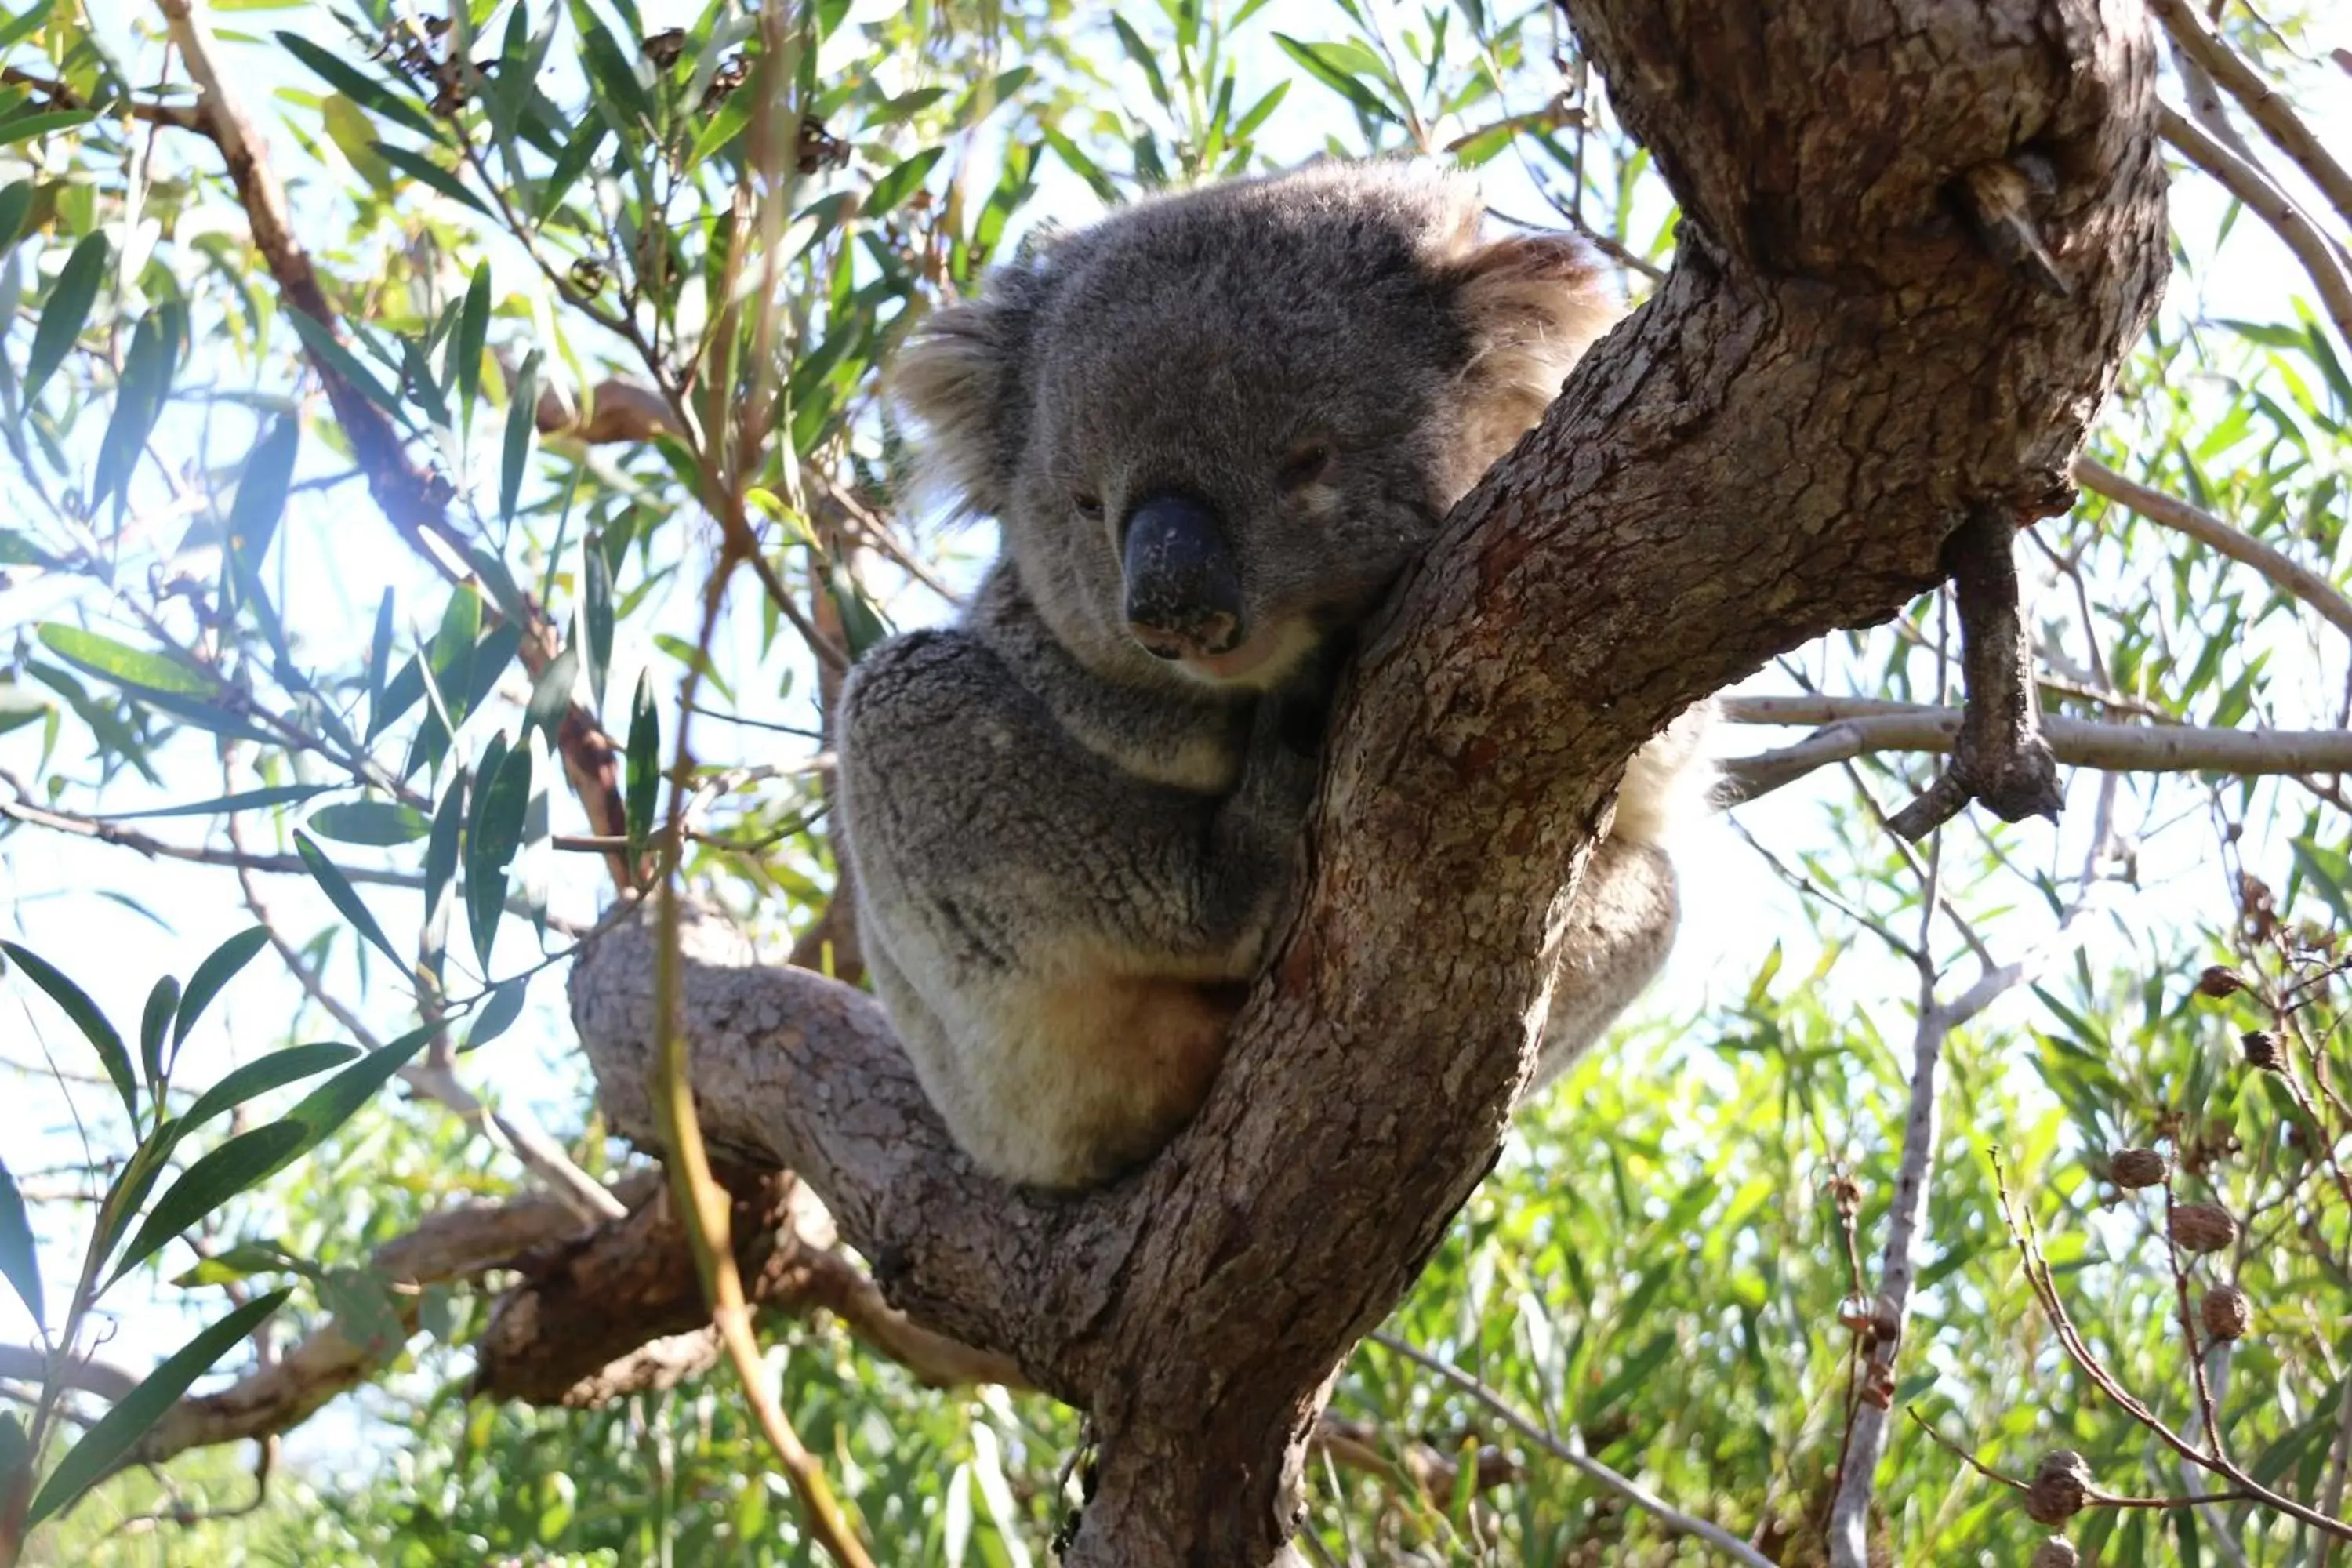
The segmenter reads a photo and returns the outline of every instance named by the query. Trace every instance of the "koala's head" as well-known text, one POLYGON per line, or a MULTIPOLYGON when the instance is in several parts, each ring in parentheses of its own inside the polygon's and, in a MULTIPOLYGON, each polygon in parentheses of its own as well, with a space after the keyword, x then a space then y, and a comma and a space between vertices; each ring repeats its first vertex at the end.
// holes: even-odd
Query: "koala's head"
POLYGON ((970 512, 997 517, 1024 586, 1061 641, 1099 673, 1131 681, 1181 679, 1246 689, 1271 687, 1324 637, 1360 621, 1465 490, 1542 414, 1575 358, 1613 319, 1614 308, 1586 248, 1563 235, 1482 238, 1477 195, 1467 179, 1399 163, 1329 164, 1138 204, 1084 231, 1038 243, 992 275, 980 297, 933 314, 905 350, 893 377, 898 401, 927 431, 926 466, 970 512))

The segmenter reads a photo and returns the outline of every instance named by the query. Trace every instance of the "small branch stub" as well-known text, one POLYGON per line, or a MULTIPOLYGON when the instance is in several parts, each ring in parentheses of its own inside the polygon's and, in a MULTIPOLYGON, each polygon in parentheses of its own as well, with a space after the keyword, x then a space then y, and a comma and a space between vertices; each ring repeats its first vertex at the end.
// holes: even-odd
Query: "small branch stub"
POLYGON ((1954 588, 1961 626, 1967 700, 1951 764, 1925 793, 1890 820, 1889 826, 1906 840, 1916 841, 1956 816, 1971 799, 1980 802, 2007 822, 2040 816, 2056 819, 2063 799, 2054 755, 2041 731, 2041 714, 2014 558, 2015 518, 2007 507, 1990 500, 1977 502, 1944 545, 1944 563, 1954 588))

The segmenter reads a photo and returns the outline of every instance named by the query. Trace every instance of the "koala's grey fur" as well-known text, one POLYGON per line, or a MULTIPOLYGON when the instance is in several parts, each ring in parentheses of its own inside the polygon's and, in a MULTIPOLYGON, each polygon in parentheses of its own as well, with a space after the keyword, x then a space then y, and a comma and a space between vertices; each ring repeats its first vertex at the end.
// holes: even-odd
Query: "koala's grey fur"
MULTIPOLYGON (((1293 888, 1328 685, 1356 628, 1464 492, 1542 414, 1573 360, 1615 317, 1589 256, 1564 236, 1482 239, 1478 197, 1467 180, 1396 163, 1318 165, 1148 202, 1024 252, 975 298, 929 319, 896 369, 896 395, 928 433, 929 466, 969 510, 998 519, 1004 548, 959 627, 896 637, 866 655, 843 693, 841 795, 867 963, 926 1090, 961 1144, 992 1173, 1062 1188, 1102 1182, 1153 1153, 1195 1110, 1220 1063, 1229 1026, 1293 888), (1213 556, 1220 614, 1165 634, 1136 606, 1134 536, 1146 514, 1213 556)), ((1573 909, 1540 1066, 1549 1077, 1602 1029, 1663 963, 1677 920, 1673 871, 1658 842, 1694 772, 1696 721, 1680 723, 1634 761, 1573 909)))

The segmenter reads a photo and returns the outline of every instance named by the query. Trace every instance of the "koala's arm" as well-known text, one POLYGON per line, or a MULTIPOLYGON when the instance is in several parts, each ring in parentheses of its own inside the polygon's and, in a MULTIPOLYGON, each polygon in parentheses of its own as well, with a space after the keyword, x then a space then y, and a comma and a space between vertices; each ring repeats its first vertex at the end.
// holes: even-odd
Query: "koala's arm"
POLYGON ((1258 727, 1235 789, 1220 797, 1137 779, 1076 743, 989 647, 967 632, 917 633, 871 650, 843 693, 842 796, 861 903, 861 929, 880 992, 928 1093, 961 1144, 986 1168, 1013 1180, 1062 1187, 1100 1181, 1148 1155, 1192 1114, 1213 1075, 1243 985, 1254 973, 1291 881, 1315 762, 1285 743, 1271 712, 1258 727))

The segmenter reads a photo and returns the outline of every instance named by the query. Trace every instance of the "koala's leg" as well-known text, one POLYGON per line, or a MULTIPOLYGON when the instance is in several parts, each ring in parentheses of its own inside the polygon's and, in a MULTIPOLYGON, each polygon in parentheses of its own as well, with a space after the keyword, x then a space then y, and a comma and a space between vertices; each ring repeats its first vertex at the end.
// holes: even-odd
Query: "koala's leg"
POLYGON ((1594 850, 1572 903, 1532 1089, 1555 1079, 1590 1045, 1654 978, 1671 949, 1679 914, 1674 869, 1664 849, 1612 835, 1594 850))
POLYGON ((1274 747, 1245 763, 1236 793, 1222 798, 1140 781, 1077 744, 987 646, 961 632, 906 637, 868 652, 843 697, 842 799, 876 982, 928 1094, 960 1143, 990 1171, 1016 1181, 1063 1187, 1101 1181, 1150 1153, 1193 1112, 1221 1061, 1228 1026, 1287 889, 1314 763, 1274 747))

